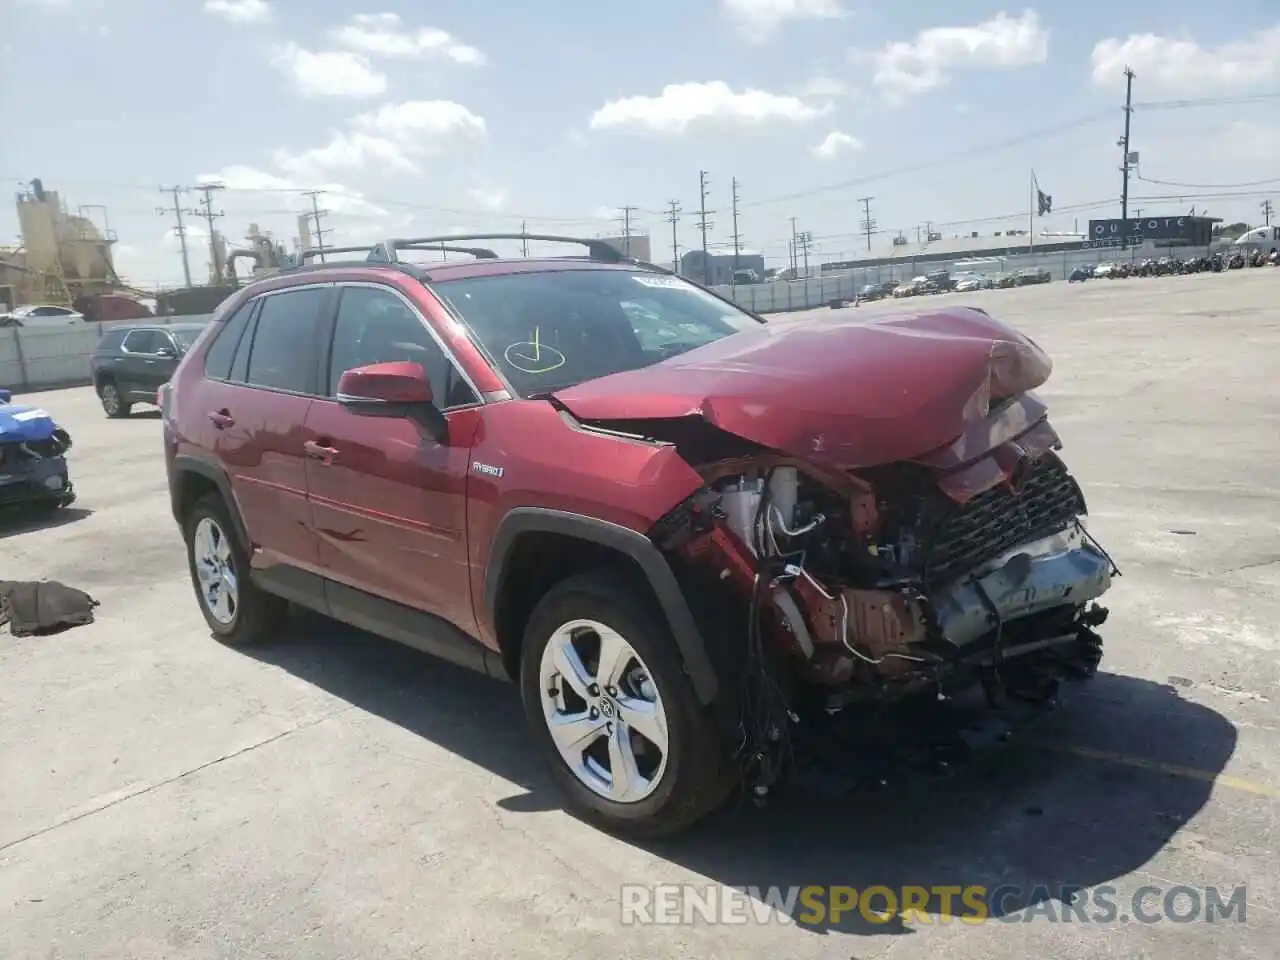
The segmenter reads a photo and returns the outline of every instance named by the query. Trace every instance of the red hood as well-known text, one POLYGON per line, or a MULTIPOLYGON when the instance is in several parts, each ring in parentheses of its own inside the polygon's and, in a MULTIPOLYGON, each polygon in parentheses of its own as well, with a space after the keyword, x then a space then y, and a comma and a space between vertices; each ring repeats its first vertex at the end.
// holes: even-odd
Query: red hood
POLYGON ((838 314, 820 320, 774 323, 732 336, 648 367, 593 380, 556 392, 555 397, 578 419, 601 422, 700 416, 727 432, 820 466, 845 470, 917 458, 957 439, 971 423, 986 416, 990 400, 1030 391, 1045 382, 1053 368, 1050 358, 1033 341, 976 309, 957 308, 863 319, 838 314))

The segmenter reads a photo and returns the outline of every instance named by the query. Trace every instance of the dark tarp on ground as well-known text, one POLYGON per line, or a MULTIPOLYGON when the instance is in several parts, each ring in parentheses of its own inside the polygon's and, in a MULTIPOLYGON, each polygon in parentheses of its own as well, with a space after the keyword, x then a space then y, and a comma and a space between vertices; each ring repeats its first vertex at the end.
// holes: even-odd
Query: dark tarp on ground
POLYGON ((0 581, 0 627, 7 622, 13 637, 45 635, 94 622, 93 608, 99 603, 86 593, 56 581, 0 581))

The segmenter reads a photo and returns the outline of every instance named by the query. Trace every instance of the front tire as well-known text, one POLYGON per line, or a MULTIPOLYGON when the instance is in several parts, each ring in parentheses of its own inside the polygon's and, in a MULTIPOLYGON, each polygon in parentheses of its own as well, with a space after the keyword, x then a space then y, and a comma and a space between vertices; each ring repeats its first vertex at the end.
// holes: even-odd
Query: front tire
POLYGON ((592 824, 619 834, 650 838, 678 833, 708 813, 724 799, 735 782, 711 717, 699 706, 664 623, 620 578, 596 573, 568 578, 548 592, 529 618, 522 647, 521 686, 526 715, 536 741, 573 810, 592 824))
POLYGON ((275 634, 283 623, 288 611, 287 601, 263 591, 252 582, 247 554, 235 535, 229 511, 219 495, 209 495, 198 501, 188 512, 183 522, 190 574, 202 614, 216 639, 230 646, 247 646, 263 642, 275 634))
POLYGON ((131 414, 132 408, 132 403, 125 399, 118 385, 113 380, 105 380, 99 388, 99 395, 104 411, 109 418, 116 419, 128 418, 131 414))

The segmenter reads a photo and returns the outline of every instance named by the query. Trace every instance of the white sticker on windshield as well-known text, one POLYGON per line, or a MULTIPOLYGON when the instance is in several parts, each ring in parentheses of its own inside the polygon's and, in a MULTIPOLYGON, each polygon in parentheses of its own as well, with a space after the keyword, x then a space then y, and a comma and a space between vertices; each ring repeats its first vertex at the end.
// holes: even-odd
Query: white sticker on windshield
POLYGON ((678 278, 658 275, 650 276, 651 275, 641 276, 637 275, 632 278, 638 283, 646 287, 689 289, 689 287, 678 278))

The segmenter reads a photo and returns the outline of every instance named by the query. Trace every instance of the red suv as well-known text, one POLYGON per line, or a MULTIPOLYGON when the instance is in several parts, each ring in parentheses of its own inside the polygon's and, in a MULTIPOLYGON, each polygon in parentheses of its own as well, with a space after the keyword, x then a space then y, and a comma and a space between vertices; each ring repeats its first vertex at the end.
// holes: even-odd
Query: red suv
POLYGON ((291 602, 519 684, 534 738, 575 808, 595 823, 633 834, 673 833, 712 810, 738 786, 759 797, 788 774, 805 738, 834 728, 872 730, 861 717, 885 715, 881 707, 985 691, 990 702, 1050 698, 1059 679, 1091 676, 1100 658, 1101 597, 1116 571, 1085 527, 1085 500, 1056 453, 1061 444, 1033 390, 1047 379, 1052 364, 1035 343, 974 308, 937 307, 867 319, 849 313, 771 324, 701 287, 598 242, 530 235, 387 241, 355 261, 299 265, 248 286, 227 300, 160 396, 173 512, 185 535, 196 596, 215 637, 238 646, 271 638, 291 602), (489 238, 583 244, 587 256, 507 259, 462 243, 489 238), (407 251, 446 249, 469 257, 405 263, 407 251))

